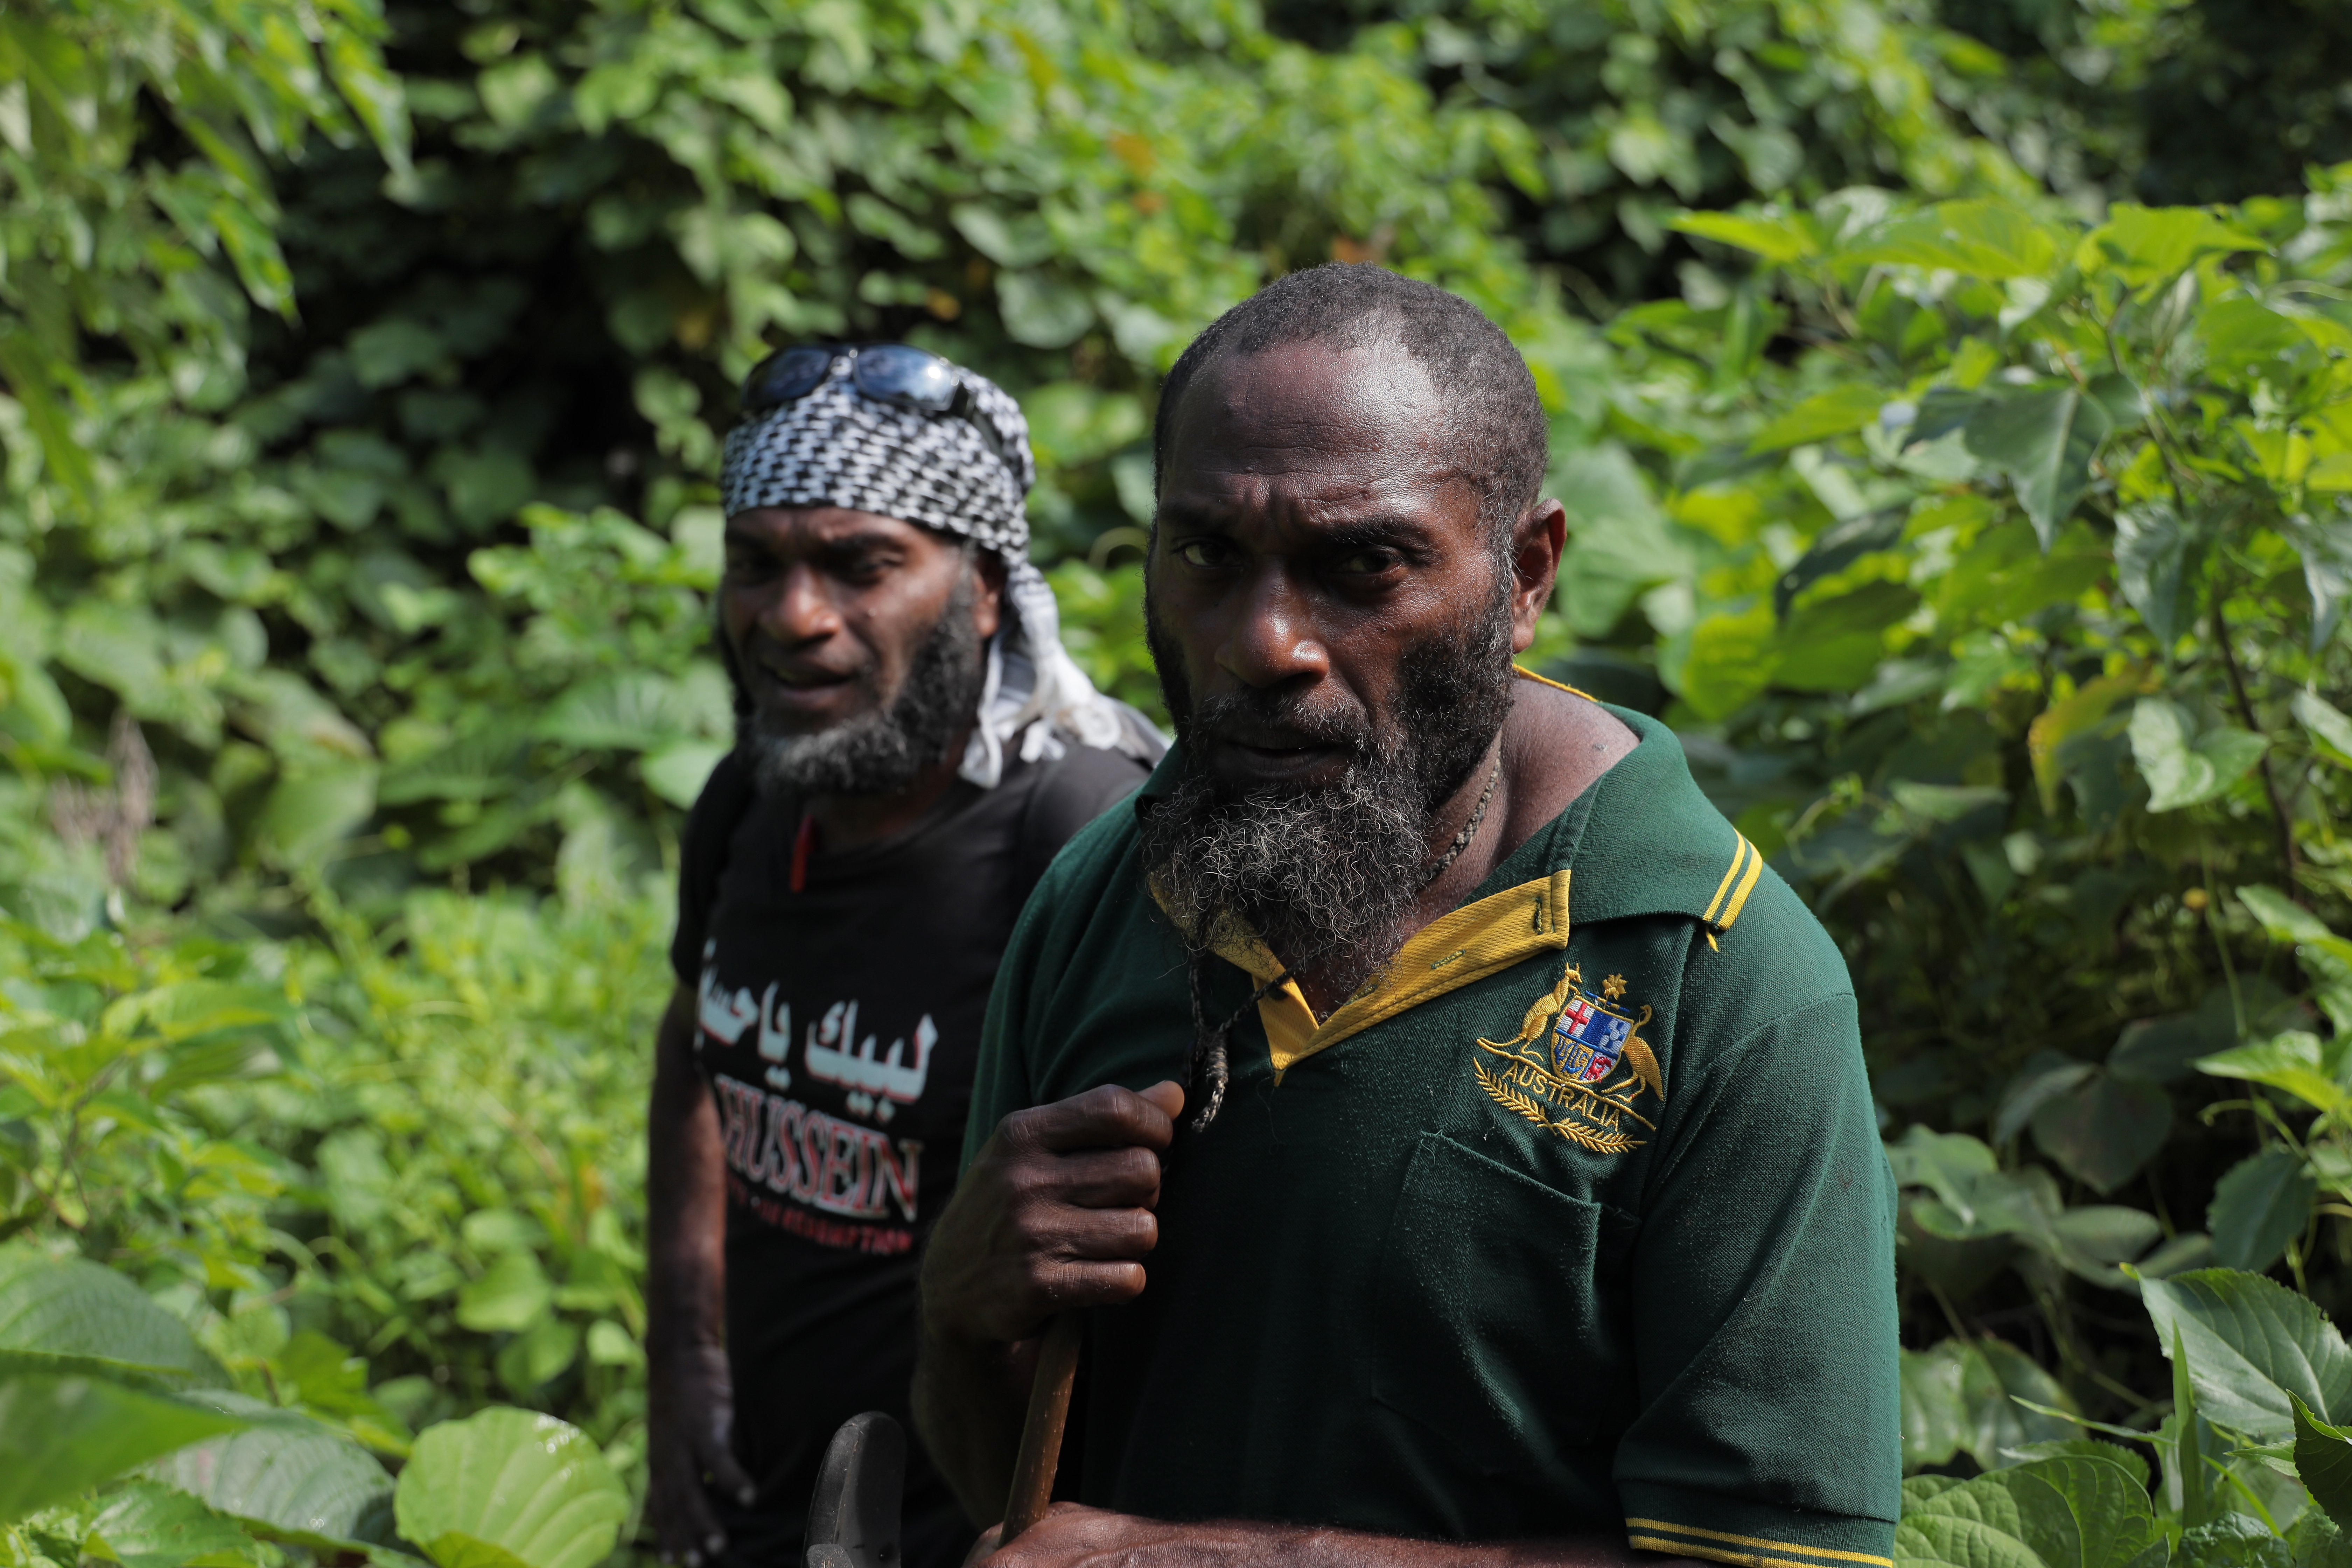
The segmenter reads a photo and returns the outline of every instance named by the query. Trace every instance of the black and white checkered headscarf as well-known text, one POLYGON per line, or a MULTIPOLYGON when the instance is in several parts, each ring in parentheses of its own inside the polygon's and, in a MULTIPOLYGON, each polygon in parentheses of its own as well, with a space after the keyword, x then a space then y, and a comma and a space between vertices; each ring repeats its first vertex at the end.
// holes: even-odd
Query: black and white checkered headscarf
POLYGON ((726 438, 720 482, 723 510, 730 516, 753 508, 835 506, 880 514, 973 540, 1004 560, 1011 616, 991 643, 979 720, 959 773, 985 788, 1001 780, 1004 749, 1017 741, 1024 760, 1061 755, 1071 742, 1157 761, 1167 742, 1141 712, 1098 691, 1062 647, 1053 591, 1028 558, 1029 531, 1024 502, 1036 475, 1025 419, 1014 400, 990 380, 958 365, 972 417, 989 420, 1005 457, 993 454, 967 418, 908 410, 864 396, 850 380, 847 355, 837 356, 825 382, 807 395, 742 421, 726 438))

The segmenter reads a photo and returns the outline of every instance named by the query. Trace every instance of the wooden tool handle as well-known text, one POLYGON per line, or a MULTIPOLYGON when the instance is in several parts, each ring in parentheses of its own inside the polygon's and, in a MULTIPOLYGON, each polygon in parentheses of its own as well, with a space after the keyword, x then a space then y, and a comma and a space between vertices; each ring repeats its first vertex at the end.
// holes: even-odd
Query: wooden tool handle
POLYGON ((1044 1336, 998 1545, 1007 1545, 1041 1518, 1049 1505, 1071 1398, 1080 1343, 1081 1320, 1077 1312, 1065 1311, 1052 1320, 1044 1336))

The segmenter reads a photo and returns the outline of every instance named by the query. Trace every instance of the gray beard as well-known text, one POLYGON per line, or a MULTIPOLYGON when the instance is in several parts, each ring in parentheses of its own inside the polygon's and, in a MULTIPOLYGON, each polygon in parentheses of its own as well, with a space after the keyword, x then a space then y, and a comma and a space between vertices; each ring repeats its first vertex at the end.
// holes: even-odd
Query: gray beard
POLYGON ((1399 700, 1391 715, 1332 714, 1244 691, 1192 704, 1172 647, 1156 625, 1149 626, 1171 710, 1185 745, 1184 768, 1171 795, 1156 803, 1141 826, 1141 857, 1196 956, 1244 923, 1296 973, 1316 972, 1333 990, 1350 991, 1388 960, 1422 888, 1437 810, 1463 784, 1499 730, 1511 704, 1509 578, 1506 574, 1476 621, 1460 637, 1441 637, 1408 651, 1401 666, 1399 700), (1281 721, 1322 742, 1349 748, 1357 758, 1335 785, 1322 788, 1262 787, 1234 795, 1202 767, 1199 740, 1244 713, 1281 721))
POLYGON ((875 706, 825 730, 798 733, 770 728, 755 712, 742 721, 737 744, 753 764, 756 786, 764 798, 803 798, 814 795, 889 795, 910 788, 921 775, 942 762, 975 721, 985 678, 983 646, 972 620, 973 578, 967 573, 914 657, 894 700, 883 707, 868 676, 860 679, 875 699, 875 706))

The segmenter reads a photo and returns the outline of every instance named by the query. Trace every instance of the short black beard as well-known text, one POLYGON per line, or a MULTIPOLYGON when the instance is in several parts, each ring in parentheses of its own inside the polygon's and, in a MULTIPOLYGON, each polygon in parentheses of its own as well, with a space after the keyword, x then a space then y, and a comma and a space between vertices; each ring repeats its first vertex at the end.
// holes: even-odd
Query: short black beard
POLYGON ((1142 859, 1196 956, 1244 922, 1296 973, 1312 973, 1334 989, 1351 989, 1392 955, 1403 918, 1421 891, 1437 810, 1460 789, 1498 732, 1512 703, 1510 577, 1506 572, 1473 624, 1457 635, 1440 635, 1408 649, 1400 662, 1398 697, 1391 713, 1337 712, 1249 690, 1193 702, 1174 643, 1147 608, 1147 633, 1184 752, 1175 790, 1152 806, 1141 827, 1142 859), (1203 741, 1243 714, 1284 725, 1352 753, 1353 760, 1337 784, 1318 788, 1265 786, 1235 794, 1205 770, 1203 741))
POLYGON ((885 706, 871 669, 858 679, 872 705, 832 728, 802 734, 769 728, 755 712, 739 714, 739 749, 752 764, 758 791, 766 798, 802 798, 816 795, 884 796, 902 792, 943 761, 973 723, 985 679, 983 647, 971 614, 975 593, 973 575, 967 571, 911 660, 895 699, 885 706))

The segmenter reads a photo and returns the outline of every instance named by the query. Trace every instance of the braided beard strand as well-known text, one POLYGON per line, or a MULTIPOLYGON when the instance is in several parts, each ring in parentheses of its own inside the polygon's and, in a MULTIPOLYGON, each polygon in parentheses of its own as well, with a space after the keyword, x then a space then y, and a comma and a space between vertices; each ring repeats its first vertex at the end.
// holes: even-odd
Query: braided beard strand
POLYGON ((1391 714, 1333 713, 1247 691, 1192 702, 1172 643, 1154 621, 1147 628, 1185 752, 1185 768, 1171 794, 1156 804, 1141 826, 1141 854, 1188 944, 1194 1032, 1193 1072, 1206 1070, 1211 1095, 1198 1125, 1206 1126, 1224 1091, 1226 1037, 1249 1005, 1217 1026, 1203 1000, 1207 967, 1218 938, 1237 928, 1254 931, 1295 973, 1315 973, 1333 993, 1351 993, 1391 957, 1423 881, 1436 812, 1463 784, 1498 731, 1511 702, 1509 577, 1506 574, 1467 635, 1433 638, 1409 650, 1400 664, 1399 697, 1391 714), (1317 789, 1274 786, 1231 793, 1201 766, 1202 740, 1244 714, 1275 721, 1351 752, 1356 759, 1335 784, 1317 789))

